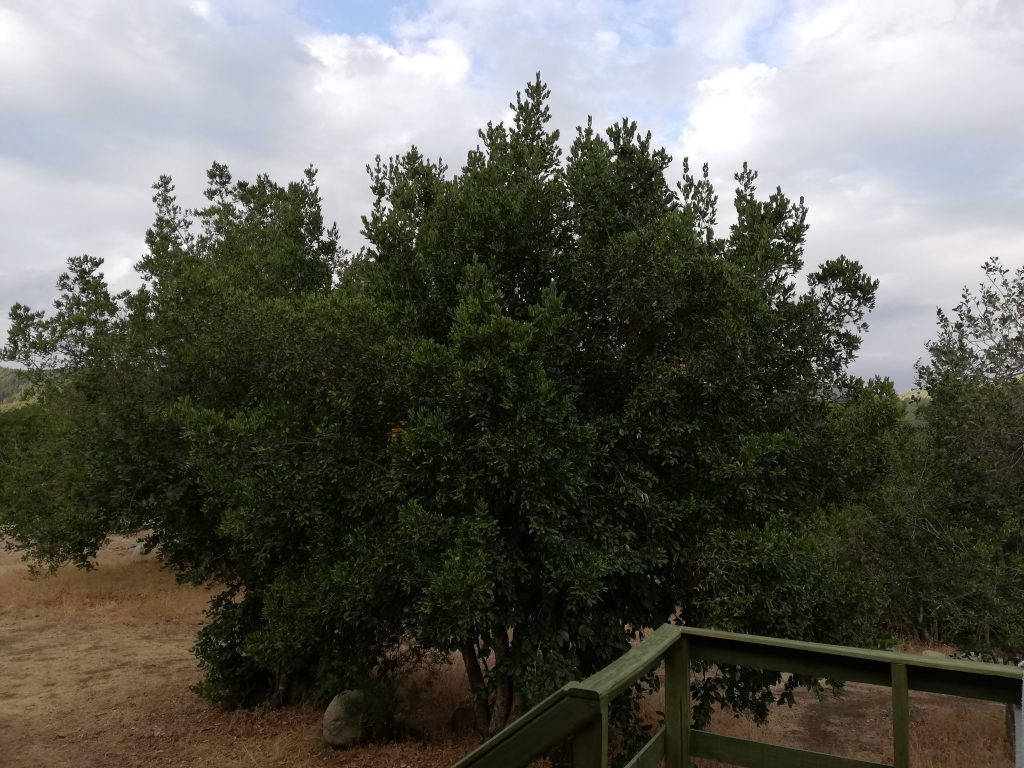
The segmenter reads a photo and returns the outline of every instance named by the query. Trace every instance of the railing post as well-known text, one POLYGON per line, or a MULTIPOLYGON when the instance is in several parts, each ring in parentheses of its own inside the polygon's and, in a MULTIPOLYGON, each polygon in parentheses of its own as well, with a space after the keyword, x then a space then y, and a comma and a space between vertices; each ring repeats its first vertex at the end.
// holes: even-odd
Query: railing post
POLYGON ((893 748, 893 768, 909 768, 910 763, 909 748, 909 693, 907 668, 905 664, 894 662, 891 666, 892 709, 893 748))
POLYGON ((1013 719, 1014 757, 1014 768, 1024 768, 1024 714, 1021 706, 1017 704, 1011 705, 1011 711, 1013 719))
POLYGON ((572 741, 572 762, 573 768, 608 768, 609 762, 608 733, 609 717, 608 702, 602 700, 600 706, 600 717, 591 721, 585 728, 575 735, 572 741))
POLYGON ((684 634, 666 653, 664 682, 665 696, 665 768, 690 768, 690 725, 692 721, 690 685, 690 663, 689 640, 684 634))

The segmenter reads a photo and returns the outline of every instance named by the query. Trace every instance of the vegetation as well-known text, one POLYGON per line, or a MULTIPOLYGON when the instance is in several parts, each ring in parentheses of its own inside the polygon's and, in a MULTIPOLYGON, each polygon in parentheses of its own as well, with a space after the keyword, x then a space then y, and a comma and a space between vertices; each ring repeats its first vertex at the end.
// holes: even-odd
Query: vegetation
POLYGON ((928 345, 929 360, 918 365, 919 385, 929 396, 920 403, 924 424, 916 433, 918 482, 911 484, 917 499, 905 499, 902 522, 917 554, 912 570, 904 572, 914 604, 903 604, 904 618, 925 637, 977 649, 1002 648, 1017 656, 1024 651, 1024 622, 1015 603, 1024 586, 1024 509, 1021 492, 1024 484, 1020 461, 1024 447, 1024 337, 1021 332, 1024 303, 1024 267, 1012 271, 993 259, 983 265, 984 282, 974 291, 966 289, 951 315, 938 311, 938 338, 928 345))
MULTIPOLYGON (((1019 553, 1010 435, 995 448, 988 392, 1019 425, 1015 378, 991 382, 956 323, 948 324, 920 375, 931 398, 926 426, 914 426, 889 382, 848 375, 878 284, 844 256, 804 273, 805 206, 778 191, 761 198, 749 167, 736 174, 736 223, 721 237, 708 169, 667 184, 668 155, 626 119, 600 133, 587 123, 563 155, 539 78, 517 96, 512 125, 488 124, 457 174, 413 150, 368 168, 375 203, 363 223, 369 247, 350 255, 323 218, 314 170, 293 184, 235 181, 222 164, 209 169, 205 208, 183 211, 166 176, 155 185, 156 214, 135 291, 111 295, 95 257, 71 258, 51 316, 16 304, 3 357, 25 366, 39 396, 36 405, 0 419, 0 532, 41 565, 89 564, 108 533, 146 529, 162 560, 188 582, 220 585, 196 644, 205 695, 230 706, 331 694, 343 687, 371 684, 386 695, 394 673, 419 658, 460 651, 466 663, 480 731, 492 732, 565 680, 589 673, 622 653, 632 636, 673 616, 692 624, 812 640, 870 645, 885 628, 922 627, 925 615, 955 635, 976 621, 936 567, 954 551, 956 572, 985 595, 990 639, 1017 643, 1007 611, 1015 577, 1003 558, 1019 553), (967 508, 981 545, 957 549, 967 508), (978 408, 969 429, 952 417, 964 397, 978 408), (956 427, 974 439, 969 452, 951 450, 956 427), (917 482, 906 481, 930 462, 933 450, 943 458, 917 482), (1004 470, 998 480, 987 470, 998 457, 1004 470)), ((766 715, 771 675, 706 683, 703 699, 766 715)))
POLYGON ((0 408, 10 407, 20 400, 21 394, 25 386, 26 381, 22 373, 16 370, 8 368, 0 367, 0 408))

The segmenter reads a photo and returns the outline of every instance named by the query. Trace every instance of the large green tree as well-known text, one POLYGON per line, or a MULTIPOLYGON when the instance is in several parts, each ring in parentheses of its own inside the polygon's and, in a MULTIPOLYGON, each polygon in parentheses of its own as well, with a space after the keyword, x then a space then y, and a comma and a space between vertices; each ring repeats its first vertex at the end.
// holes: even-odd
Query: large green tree
POLYGON ((547 89, 538 78, 516 97, 512 125, 489 124, 457 173, 413 150, 369 167, 374 204, 364 220, 365 250, 346 256, 323 220, 312 171, 298 184, 234 182, 223 165, 210 169, 206 208, 183 212, 166 177, 156 184, 157 217, 138 268, 144 285, 135 292, 110 297, 93 260, 74 261, 53 317, 16 306, 6 356, 35 368, 43 410, 75 398, 75 420, 53 438, 89 470, 61 481, 77 520, 69 550, 38 547, 45 511, 26 518, 15 501, 30 487, 29 477, 2 486, 0 525, 19 545, 51 562, 93 553, 107 530, 150 529, 152 544, 185 579, 223 584, 197 645, 207 695, 234 704, 375 680, 426 654, 463 654, 482 730, 497 731, 524 706, 565 679, 590 672, 621 653, 635 634, 676 614, 693 623, 832 641, 866 641, 879 606, 850 552, 863 534, 852 511, 875 493, 885 471, 862 457, 890 437, 892 389, 847 376, 877 284, 844 256, 804 272, 805 206, 776 191, 764 199, 746 166, 736 176, 735 223, 720 237, 716 195, 706 171, 668 184, 669 156, 627 119, 600 133, 589 122, 568 145, 550 127, 547 89))

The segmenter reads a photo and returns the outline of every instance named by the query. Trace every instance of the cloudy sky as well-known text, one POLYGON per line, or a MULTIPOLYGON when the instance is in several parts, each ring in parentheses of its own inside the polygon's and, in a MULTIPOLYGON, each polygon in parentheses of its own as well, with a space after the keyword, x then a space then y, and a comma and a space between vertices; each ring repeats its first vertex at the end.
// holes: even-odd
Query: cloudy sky
POLYGON ((505 119, 515 93, 538 69, 553 90, 552 111, 565 136, 592 114, 599 125, 630 115, 678 159, 709 163, 724 201, 731 197, 732 174, 745 159, 760 171, 764 191, 779 186, 792 196, 805 195, 810 210, 807 260, 812 264, 845 252, 882 280, 877 307, 856 371, 891 376, 901 389, 912 385, 914 362, 933 333, 935 308, 954 304, 963 285, 978 282, 982 260, 997 255, 1014 267, 1024 262, 1024 7, 1020 0, 484 0, 346 0, 0 0, 0 308, 17 301, 44 308, 53 300, 53 282, 69 255, 101 255, 114 286, 128 288, 151 216, 150 185, 162 172, 174 176, 183 203, 197 205, 210 161, 227 162, 238 178, 265 171, 280 181, 296 178, 309 162, 319 167, 328 216, 338 221, 348 247, 360 246, 359 219, 370 200, 364 167, 373 156, 400 153, 412 143, 458 167, 485 121, 505 119))

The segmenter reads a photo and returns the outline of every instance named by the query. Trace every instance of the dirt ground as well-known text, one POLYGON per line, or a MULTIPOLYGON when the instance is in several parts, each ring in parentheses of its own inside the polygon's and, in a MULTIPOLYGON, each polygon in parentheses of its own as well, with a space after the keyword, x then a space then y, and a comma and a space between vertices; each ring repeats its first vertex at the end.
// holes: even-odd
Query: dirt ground
POLYGON ((24 564, 12 553, 0 552, 0 768, 136 768, 278 766, 366 766, 370 768, 432 768, 449 765, 473 746, 472 738, 447 735, 444 722, 430 722, 446 706, 444 697, 459 699, 463 693, 451 674, 421 676, 418 684, 443 700, 420 721, 433 734, 430 743, 405 743, 338 752, 325 749, 320 737, 321 712, 296 707, 272 711, 225 712, 193 695, 188 687, 199 679, 191 648, 207 599, 205 590, 176 585, 171 574, 161 570, 154 557, 133 555, 134 539, 116 539, 100 553, 99 568, 89 573, 63 568, 55 577, 28 578, 24 564))
MULTIPOLYGON (((188 691, 199 676, 190 650, 207 598, 205 590, 177 585, 152 557, 133 554, 134 539, 115 539, 102 551, 96 571, 61 570, 56 576, 31 579, 17 556, 0 551, 0 768, 146 768, 358 766, 368 768, 446 768, 475 744, 471 735, 450 732, 446 718, 465 696, 463 674, 459 666, 421 671, 406 694, 411 705, 406 719, 425 734, 425 740, 339 751, 327 749, 320 737, 320 711, 293 707, 272 711, 223 712, 188 691)), ((807 697, 795 709, 781 709, 765 729, 722 715, 713 731, 878 761, 892 760, 888 689, 851 685, 845 697, 818 703, 807 697)), ((1011 765, 1001 707, 936 696, 911 694, 914 768, 984 768, 1011 765)))

